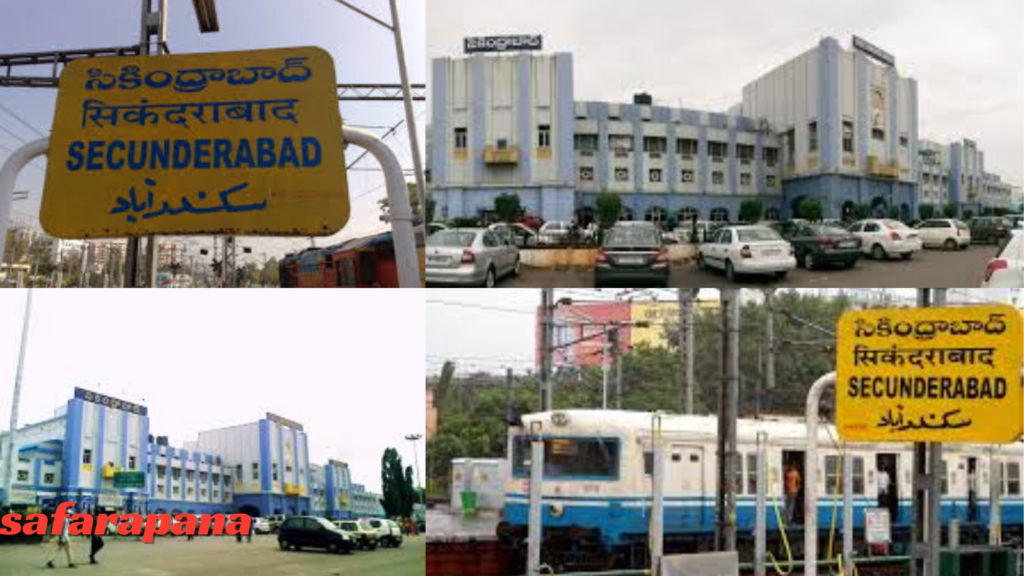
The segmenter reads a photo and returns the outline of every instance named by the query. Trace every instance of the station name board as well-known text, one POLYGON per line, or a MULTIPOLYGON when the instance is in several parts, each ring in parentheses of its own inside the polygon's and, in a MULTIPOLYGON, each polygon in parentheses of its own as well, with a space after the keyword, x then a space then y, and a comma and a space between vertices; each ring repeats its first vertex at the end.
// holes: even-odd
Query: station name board
POLYGON ((296 422, 282 417, 269 412, 265 415, 267 420, 272 421, 281 425, 298 431, 303 431, 303 426, 296 422))
POLYGON ((525 50, 541 50, 543 45, 542 35, 511 35, 505 36, 468 37, 463 40, 465 53, 512 51, 525 50))
POLYGON ((74 394, 75 398, 94 403, 110 408, 124 411, 143 416, 148 416, 148 409, 144 406, 134 403, 118 399, 98 393, 76 387, 74 394))
POLYGON ((853 47, 863 52, 874 59, 891 67, 895 67, 895 60, 893 56, 886 51, 881 49, 876 46, 857 36, 852 36, 852 43, 853 47))

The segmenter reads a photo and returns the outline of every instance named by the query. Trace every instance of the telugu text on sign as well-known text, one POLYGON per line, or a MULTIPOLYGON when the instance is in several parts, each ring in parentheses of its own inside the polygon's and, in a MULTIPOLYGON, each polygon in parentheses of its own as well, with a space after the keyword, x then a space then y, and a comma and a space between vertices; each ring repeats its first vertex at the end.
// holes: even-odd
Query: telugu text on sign
POLYGON ((852 441, 1012 442, 1024 434, 1024 393, 1022 389, 1022 323, 1020 311, 1005 305, 946 308, 914 308, 894 310, 866 310, 847 312, 840 318, 837 349, 837 425, 842 438, 852 441))
POLYGON ((72 61, 61 74, 41 215, 42 226, 57 237, 109 237, 165 234, 329 235, 344 227, 349 211, 340 115, 337 104, 333 61, 324 50, 309 47, 202 54, 99 58, 72 61))

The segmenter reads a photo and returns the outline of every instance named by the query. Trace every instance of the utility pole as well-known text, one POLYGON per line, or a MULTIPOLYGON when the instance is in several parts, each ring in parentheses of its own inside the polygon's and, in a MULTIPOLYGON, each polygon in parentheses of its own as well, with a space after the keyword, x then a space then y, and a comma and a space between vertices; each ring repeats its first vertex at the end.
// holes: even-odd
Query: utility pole
POLYGON ((695 385, 693 347, 694 343, 693 332, 693 301, 698 290, 681 288, 678 291, 680 315, 679 344, 681 359, 681 388, 683 392, 683 413, 688 414, 693 414, 693 397, 695 385))
POLYGON ((24 361, 26 351, 33 289, 29 288, 27 292, 25 313, 17 367, 16 370, 14 391, 11 410, 10 427, 7 439, 7 444, 4 450, 5 463, 3 483, 4 491, 3 508, 9 510, 10 506, 11 484, 12 471, 14 464, 13 456, 15 449, 14 439, 16 434, 18 423, 18 416, 24 361))
POLYGON ((771 288, 764 289, 766 314, 765 327, 765 340, 767 348, 767 353, 765 359, 765 388, 770 391, 775 389, 775 351, 774 328, 773 305, 773 297, 775 289, 771 288))
POLYGON ((614 325, 610 333, 612 355, 616 373, 616 386, 615 409, 621 410, 622 388, 622 357, 620 345, 620 325, 614 325))
POLYGON ((553 343, 553 311, 554 307, 553 296, 553 288, 543 288, 541 294, 542 298, 541 363, 541 371, 540 378, 542 386, 542 411, 549 411, 553 409, 553 394, 551 378, 553 343))
POLYGON ((603 336, 603 346, 602 369, 603 378, 602 381, 602 409, 606 411, 608 402, 608 387, 611 368, 612 357, 611 350, 611 336, 610 327, 606 326, 603 336))
POLYGON ((506 399, 505 421, 507 425, 511 425, 513 417, 513 406, 512 408, 513 400, 513 372, 512 368, 508 368, 506 374, 506 399))
POLYGON ((88 275, 87 271, 88 259, 88 241, 83 240, 82 249, 82 254, 80 268, 79 287, 88 287, 88 275))
POLYGON ((736 549, 736 500, 735 496, 736 432, 738 405, 739 341, 739 289, 720 289, 721 307, 721 383, 718 398, 718 488, 716 499, 715 545, 717 551, 732 551, 736 549))

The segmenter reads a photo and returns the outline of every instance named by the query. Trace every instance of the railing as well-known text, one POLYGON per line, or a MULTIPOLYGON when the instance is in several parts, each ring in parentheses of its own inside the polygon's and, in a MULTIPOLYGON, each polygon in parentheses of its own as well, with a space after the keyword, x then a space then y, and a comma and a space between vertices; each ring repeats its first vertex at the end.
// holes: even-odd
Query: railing
POLYGON ((485 164, 509 164, 514 165, 519 163, 519 152, 517 148, 497 148, 493 146, 486 146, 484 150, 484 160, 485 164))

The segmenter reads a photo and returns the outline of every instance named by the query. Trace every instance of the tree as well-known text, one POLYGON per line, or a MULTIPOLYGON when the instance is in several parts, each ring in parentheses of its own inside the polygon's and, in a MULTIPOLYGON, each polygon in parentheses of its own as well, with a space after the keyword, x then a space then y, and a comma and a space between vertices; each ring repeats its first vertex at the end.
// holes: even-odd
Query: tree
POLYGON ((853 205, 851 212, 854 220, 862 220, 870 217, 872 212, 869 204, 863 203, 857 203, 853 205))
MULTIPOLYGON (((418 218, 421 212, 420 208, 419 197, 415 183, 407 183, 407 189, 410 204, 414 218, 418 218)), ((391 218, 390 216, 389 199, 385 197, 377 201, 381 211, 379 219, 384 222, 390 222, 391 218)), ((427 222, 433 222, 436 202, 428 192, 426 199, 427 222)))
POLYGON ((969 209, 965 209, 963 212, 963 216, 964 220, 969 220, 974 217, 974 211, 969 209))
POLYGON ((259 274, 260 283, 264 286, 277 286, 279 283, 279 261, 274 257, 267 260, 259 274))
POLYGON ((954 202, 950 202, 942 205, 942 213, 945 218, 955 218, 959 212, 958 205, 954 202))
POLYGON ((515 194, 501 194, 494 199, 494 209, 498 216, 501 222, 512 223, 517 219, 522 212, 522 209, 519 196, 515 194))
POLYGON ((823 209, 821 204, 819 201, 811 199, 804 199, 799 204, 797 208, 798 217, 811 221, 819 221, 822 217, 823 209))
POLYGON ((622 206, 621 199, 618 194, 603 192, 597 196, 595 203, 596 216, 598 223, 602 230, 612 227, 618 219, 622 210, 622 206))
POLYGON ((925 220, 931 219, 935 213, 935 206, 931 204, 919 204, 919 215, 920 219, 925 220))
POLYGON ((746 200, 741 203, 739 214, 739 218, 741 222, 746 222, 751 223, 759 221, 763 213, 763 205, 761 201, 757 200, 746 200))
POLYGON ((411 506, 410 495, 413 490, 411 486, 407 484, 406 476, 400 456, 395 448, 387 448, 383 454, 381 468, 383 497, 381 501, 387 517, 409 517, 411 513, 411 506))

